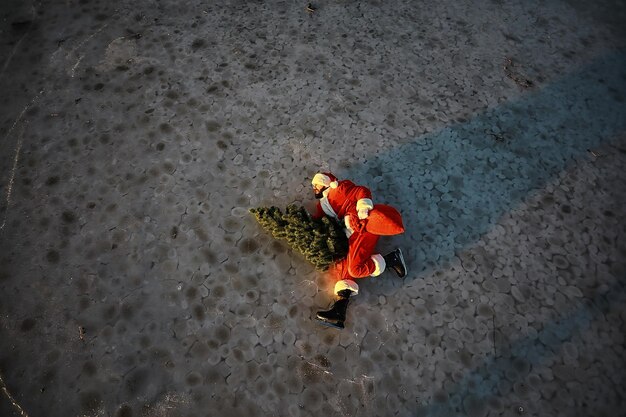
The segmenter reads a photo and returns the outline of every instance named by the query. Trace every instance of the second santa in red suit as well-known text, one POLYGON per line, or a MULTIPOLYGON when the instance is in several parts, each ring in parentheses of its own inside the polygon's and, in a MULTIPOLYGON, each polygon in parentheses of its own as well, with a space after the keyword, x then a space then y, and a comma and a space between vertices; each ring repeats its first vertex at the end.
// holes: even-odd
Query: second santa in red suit
MULTIPOLYGON (((348 239, 348 255, 331 269, 337 280, 334 291, 339 298, 331 310, 324 312, 318 312, 317 318, 327 324, 338 327, 342 329, 349 296, 358 294, 358 286, 354 279, 369 277, 375 277, 383 273, 387 267, 393 269, 399 277, 404 277, 407 271, 401 250, 397 249, 386 256, 374 252, 380 235, 372 232, 379 232, 382 228, 366 227, 370 222, 373 227, 374 222, 379 220, 384 209, 394 211, 400 224, 401 220, 399 213, 389 206, 377 205, 377 210, 373 204, 371 191, 366 187, 357 185, 348 180, 339 181, 332 173, 318 173, 313 178, 312 183, 315 195, 319 200, 314 217, 319 218, 325 215, 344 223, 348 239), (371 210, 377 215, 375 220, 369 219, 371 210)), ((396 234, 386 232, 382 230, 382 234, 396 234)))

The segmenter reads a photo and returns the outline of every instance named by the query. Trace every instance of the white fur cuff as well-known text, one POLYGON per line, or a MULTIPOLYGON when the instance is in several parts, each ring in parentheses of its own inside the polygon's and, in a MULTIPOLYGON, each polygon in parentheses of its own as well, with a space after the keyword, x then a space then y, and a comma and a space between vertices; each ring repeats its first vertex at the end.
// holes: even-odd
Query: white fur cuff
POLYGON ((374 206, 372 200, 368 198, 362 198, 357 201, 356 206, 357 211, 365 210, 369 210, 373 209, 374 206))
POLYGON ((371 256, 376 268, 375 271, 369 276, 375 277, 383 273, 386 267, 386 263, 382 255, 378 254, 376 254, 371 256))
POLYGON ((336 294, 337 296, 340 291, 348 289, 348 290, 352 291, 353 295, 357 295, 358 293, 359 288, 358 284, 354 281, 350 280, 341 280, 336 282, 334 290, 335 296, 336 294))

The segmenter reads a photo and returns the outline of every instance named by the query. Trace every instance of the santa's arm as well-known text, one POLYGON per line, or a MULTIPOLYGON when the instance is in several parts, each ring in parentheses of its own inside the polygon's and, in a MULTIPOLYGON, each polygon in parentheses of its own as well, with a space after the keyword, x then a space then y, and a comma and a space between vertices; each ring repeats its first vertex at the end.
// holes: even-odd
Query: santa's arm
POLYGON ((373 209, 374 205, 373 204, 371 191, 367 187, 359 186, 356 194, 357 200, 355 207, 355 213, 359 219, 364 219, 368 217, 369 211, 373 209))
POLYGON ((321 206, 321 202, 317 202, 315 212, 312 216, 313 219, 321 219, 325 214, 321 206))

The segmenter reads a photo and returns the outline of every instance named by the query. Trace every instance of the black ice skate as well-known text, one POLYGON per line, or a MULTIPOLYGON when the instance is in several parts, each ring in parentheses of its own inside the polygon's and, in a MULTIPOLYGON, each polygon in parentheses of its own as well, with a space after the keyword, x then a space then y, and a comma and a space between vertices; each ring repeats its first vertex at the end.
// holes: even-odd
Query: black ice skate
POLYGON ((405 277, 408 271, 403 256, 401 249, 398 248, 392 252, 384 256, 383 257, 386 263, 386 267, 394 270, 398 277, 403 278, 405 277))
POLYGON ((352 293, 353 292, 347 289, 338 292, 339 299, 335 302, 330 310, 317 312, 316 318, 323 324, 332 327, 343 329, 346 316, 347 307, 349 303, 349 298, 352 293))

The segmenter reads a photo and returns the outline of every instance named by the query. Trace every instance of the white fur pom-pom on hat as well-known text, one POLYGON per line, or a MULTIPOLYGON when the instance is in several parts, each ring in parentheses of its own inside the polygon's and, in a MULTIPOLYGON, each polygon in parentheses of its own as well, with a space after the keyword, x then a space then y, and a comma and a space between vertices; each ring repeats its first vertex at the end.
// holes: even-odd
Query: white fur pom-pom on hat
POLYGON ((337 188, 338 184, 338 180, 333 174, 329 173, 316 173, 311 182, 313 186, 314 185, 321 185, 325 187, 337 188))

